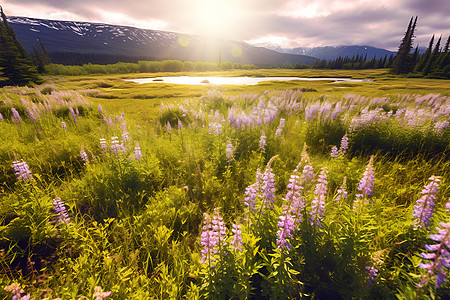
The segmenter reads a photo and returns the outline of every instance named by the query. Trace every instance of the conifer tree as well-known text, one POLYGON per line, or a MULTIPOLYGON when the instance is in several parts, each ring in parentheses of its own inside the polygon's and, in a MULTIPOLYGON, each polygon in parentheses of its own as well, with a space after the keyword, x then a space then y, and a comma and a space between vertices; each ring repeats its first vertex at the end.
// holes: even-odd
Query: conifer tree
POLYGON ((417 21, 417 15, 413 23, 413 17, 411 17, 407 30, 401 43, 398 51, 393 63, 392 68, 392 73, 397 74, 405 74, 410 72, 414 69, 414 65, 413 56, 411 53, 415 29, 417 21))
POLYGON ((5 15, 1 6, 0 7, 0 14, 1 18, 0 23, 0 69, 2 69, 3 74, 3 78, 0 78, 0 86, 9 85, 24 85, 30 82, 39 82, 40 80, 34 67, 32 61, 28 56, 25 50, 18 40, 12 27, 8 23, 5 15))
POLYGON ((426 62, 422 72, 423 72, 424 75, 428 75, 433 69, 435 66, 436 61, 439 55, 439 51, 440 47, 441 38, 440 36, 436 44, 435 48, 430 56, 426 62))
POLYGON ((429 43, 429 45, 426 51, 421 57, 415 67, 415 72, 422 72, 423 69, 431 54, 432 49, 434 42, 434 35, 433 35, 429 43))

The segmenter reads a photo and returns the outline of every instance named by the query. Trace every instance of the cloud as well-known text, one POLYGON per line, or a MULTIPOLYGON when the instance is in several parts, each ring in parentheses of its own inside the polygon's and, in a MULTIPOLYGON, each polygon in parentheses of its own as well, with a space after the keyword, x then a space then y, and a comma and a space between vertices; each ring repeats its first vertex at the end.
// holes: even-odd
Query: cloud
POLYGON ((421 0, 356 0, 233 0, 163 0, 129 1, 115 0, 3 0, 7 15, 20 15, 41 18, 57 18, 71 20, 98 22, 165 30, 193 34, 215 33, 230 39, 250 41, 262 40, 271 38, 275 41, 283 41, 286 46, 350 45, 361 44, 396 50, 403 36, 411 16, 419 15, 416 31, 416 43, 423 46, 427 45, 432 34, 442 34, 445 38, 450 32, 450 1, 446 0, 425 1, 421 0))

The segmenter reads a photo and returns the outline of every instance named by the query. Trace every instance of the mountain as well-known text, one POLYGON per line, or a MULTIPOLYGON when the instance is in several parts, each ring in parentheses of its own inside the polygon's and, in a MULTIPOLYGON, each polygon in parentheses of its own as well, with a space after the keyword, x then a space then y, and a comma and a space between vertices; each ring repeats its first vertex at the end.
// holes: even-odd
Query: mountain
POLYGON ((288 63, 293 64, 306 64, 311 66, 317 59, 309 56, 287 53, 280 53, 266 48, 253 46, 246 43, 164 31, 142 29, 133 27, 85 22, 63 21, 50 20, 21 17, 8 17, 8 21, 15 31, 18 39, 29 53, 32 53, 33 46, 39 47, 38 39, 40 39, 52 57, 66 57, 72 55, 91 57, 89 62, 96 63, 95 59, 103 56, 127 58, 131 61, 141 59, 153 59, 160 60, 169 59, 212 62, 223 61, 230 61, 234 63, 251 64, 260 66, 281 65, 288 63))
POLYGON ((350 57, 363 56, 367 55, 367 59, 371 59, 375 57, 380 58, 386 56, 395 55, 397 52, 389 51, 384 49, 367 46, 339 46, 335 47, 331 46, 317 47, 301 47, 289 49, 276 46, 266 46, 266 48, 282 53, 283 53, 312 56, 322 60, 333 60, 340 56, 343 57, 350 57))

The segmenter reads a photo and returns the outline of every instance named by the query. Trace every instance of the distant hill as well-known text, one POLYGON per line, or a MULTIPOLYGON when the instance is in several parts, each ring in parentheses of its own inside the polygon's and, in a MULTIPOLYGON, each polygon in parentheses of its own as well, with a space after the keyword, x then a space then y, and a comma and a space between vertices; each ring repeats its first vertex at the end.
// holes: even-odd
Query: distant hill
POLYGON ((127 60, 150 59, 160 60, 169 59, 212 62, 217 62, 220 56, 221 61, 230 61, 234 63, 251 64, 259 66, 282 65, 287 63, 312 65, 317 59, 309 56, 287 53, 281 53, 261 47, 256 47, 245 43, 222 39, 217 39, 164 31, 142 29, 133 27, 84 22, 60 21, 20 17, 8 17, 8 21, 14 29, 19 40, 28 52, 32 54, 32 47, 39 45, 38 38, 40 38, 48 51, 56 54, 55 57, 63 58, 71 54, 82 54, 94 64, 97 57, 107 56, 113 59, 127 58, 127 60))
POLYGON ((385 56, 395 55, 397 53, 395 52, 379 48, 368 46, 339 46, 335 47, 331 46, 317 47, 301 47, 289 49, 287 48, 282 48, 278 46, 266 46, 266 48, 282 53, 294 54, 311 56, 323 60, 333 60, 340 56, 343 57, 350 57, 363 56, 367 55, 367 59, 377 58, 381 58, 385 56))

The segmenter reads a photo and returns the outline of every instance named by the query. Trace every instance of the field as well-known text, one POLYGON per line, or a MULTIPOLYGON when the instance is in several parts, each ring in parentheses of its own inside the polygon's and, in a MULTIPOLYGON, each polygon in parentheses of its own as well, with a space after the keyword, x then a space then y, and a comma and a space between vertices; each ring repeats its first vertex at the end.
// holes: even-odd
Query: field
POLYGON ((73 76, 47 76, 45 84, 34 87, 4 87, 0 93, 0 265, 0 295, 3 300, 19 294, 37 299, 80 299, 224 299, 449 299, 450 160, 449 82, 445 80, 410 78, 389 75, 385 70, 344 71, 298 70, 238 70, 191 74, 197 76, 279 76, 368 78, 374 81, 358 83, 334 83, 330 81, 267 82, 252 86, 190 86, 163 84, 136 84, 122 79, 190 74, 167 73, 73 76))

